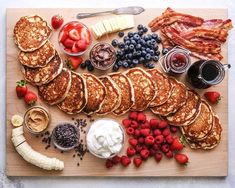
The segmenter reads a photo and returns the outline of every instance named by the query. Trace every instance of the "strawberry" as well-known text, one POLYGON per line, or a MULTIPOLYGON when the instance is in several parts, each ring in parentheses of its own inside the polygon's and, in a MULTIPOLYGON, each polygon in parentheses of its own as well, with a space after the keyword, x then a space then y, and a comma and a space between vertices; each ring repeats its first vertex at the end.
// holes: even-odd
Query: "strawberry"
POLYGON ((221 98, 221 97, 220 93, 219 93, 215 91, 211 91, 209 92, 205 92, 204 95, 207 100, 213 104, 217 104, 221 98))
POLYGON ((151 119, 150 122, 150 127, 151 129, 155 129, 158 128, 159 120, 157 119, 151 119))
POLYGON ((121 161, 121 157, 120 157, 116 155, 116 157, 115 155, 112 159, 112 163, 116 165, 117 164, 121 161))
POLYGON ((64 31, 63 31, 60 33, 59 40, 62 44, 63 42, 64 44, 64 42, 68 37, 68 32, 64 31))
POLYGON ((75 41, 68 38, 64 40, 66 41, 63 42, 63 45, 67 48, 72 49, 73 45, 74 45, 75 41))
POLYGON ((66 63, 68 67, 69 68, 73 70, 77 69, 79 67, 83 60, 81 57, 69 57, 66 61, 66 63))
POLYGON ((105 164, 106 168, 112 168, 113 167, 113 163, 112 160, 108 159, 107 159, 105 164))
POLYGON ((138 140, 133 138, 130 138, 129 140, 129 144, 134 147, 138 144, 138 140))
POLYGON ((134 133, 134 129, 132 127, 128 127, 126 130, 126 133, 129 135, 133 135, 134 133))
POLYGON ((82 39, 80 40, 75 43, 77 48, 80 50, 78 51, 85 51, 87 47, 87 45, 85 40, 82 39))
POLYGON ((26 87, 27 83, 25 80, 21 80, 16 82, 17 84, 16 89, 16 93, 19 98, 24 97, 26 94, 28 90, 27 85, 26 87))
POLYGON ((153 145, 155 141, 154 137, 150 135, 146 137, 145 140, 145 144, 148 145, 153 145))
POLYGON ((78 30, 77 29, 73 29, 71 30, 70 30, 68 34, 69 38, 76 41, 80 40, 80 36, 78 30))
POLYGON ((142 164, 142 159, 139 157, 135 157, 133 160, 135 166, 138 167, 142 164))
POLYGON ((157 153, 156 154, 154 157, 156 161, 156 162, 160 162, 162 158, 162 153, 159 152, 157 153))
POLYGON ((150 150, 144 149, 140 151, 140 155, 143 160, 146 160, 149 156, 150 152, 148 151, 150 150))
POLYGON ((141 123, 145 123, 146 119, 146 115, 142 112, 141 112, 139 113, 138 113, 137 117, 137 121, 141 123))
POLYGON ((188 159, 187 155, 183 154, 175 154, 175 157, 174 157, 176 161, 180 164, 187 164, 189 159, 188 159))
POLYGON ((51 19, 51 24, 54 29, 56 29, 60 28, 64 21, 62 16, 58 15, 54 15, 51 19))
POLYGON ((127 167, 131 162, 130 158, 126 156, 122 156, 121 159, 121 164, 125 167, 127 167))
POLYGON ((138 119, 137 118, 138 113, 133 111, 134 112, 130 112, 129 117, 130 119, 134 120, 138 119))
POLYGON ((143 135, 144 137, 148 137, 146 136, 150 135, 150 129, 141 129, 140 131, 141 135, 143 135))
POLYGON ((184 147, 184 146, 180 141, 178 137, 176 138, 174 138, 170 148, 171 151, 179 151, 183 149, 184 147))
POLYGON ((136 150, 134 148, 130 147, 128 147, 127 150, 127 156, 129 156, 130 157, 135 155, 136 154, 136 150))
POLYGON ((30 91, 28 91, 24 97, 24 99, 25 103, 29 105, 33 105, 37 100, 37 96, 34 92, 30 91))
POLYGON ((91 41, 90 37, 91 38, 89 31, 84 27, 81 29, 81 39, 84 39, 87 45, 89 45, 91 41))
POLYGON ((71 50, 72 50, 73 53, 77 53, 81 51, 80 50, 77 46, 76 43, 74 43, 71 50))
POLYGON ((123 118, 122 123, 126 129, 127 128, 132 124, 130 123, 133 122, 129 119, 124 119, 123 118))
POLYGON ((135 121, 133 120, 132 119, 131 124, 130 126, 135 129, 138 128, 138 123, 135 121))
POLYGON ((161 129, 163 129, 167 127, 168 125, 166 121, 165 120, 161 120, 159 123, 158 127, 161 129))

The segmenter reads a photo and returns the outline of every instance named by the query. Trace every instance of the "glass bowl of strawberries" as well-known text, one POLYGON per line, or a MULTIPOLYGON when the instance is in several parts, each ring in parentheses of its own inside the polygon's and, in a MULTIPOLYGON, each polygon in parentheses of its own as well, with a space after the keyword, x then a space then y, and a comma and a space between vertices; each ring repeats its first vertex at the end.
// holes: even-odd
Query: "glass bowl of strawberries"
POLYGON ((91 44, 91 35, 90 31, 87 26, 82 23, 78 21, 71 21, 64 25, 60 31, 58 36, 59 46, 60 46, 62 51, 68 55, 73 56, 79 56, 83 54, 87 51, 91 44))

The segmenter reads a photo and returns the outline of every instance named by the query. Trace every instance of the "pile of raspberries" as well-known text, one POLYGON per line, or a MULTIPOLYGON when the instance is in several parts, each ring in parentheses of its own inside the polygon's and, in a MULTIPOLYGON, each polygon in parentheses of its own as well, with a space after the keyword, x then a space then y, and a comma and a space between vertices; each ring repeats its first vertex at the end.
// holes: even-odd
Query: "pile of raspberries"
POLYGON ((120 156, 116 156, 111 159, 106 159, 106 167, 110 168, 117 164, 121 163, 122 166, 126 167, 131 164, 132 159, 135 167, 140 167, 143 161, 149 160, 147 159, 153 156, 156 162, 160 162, 164 154, 167 158, 171 158, 175 157, 176 161, 181 164, 186 164, 188 161, 188 157, 183 154, 177 154, 177 152, 181 151, 184 147, 179 138, 179 137, 175 136, 173 137, 172 133, 176 133, 178 129, 176 127, 168 125, 168 124, 165 120, 161 120, 156 118, 148 120, 146 116, 143 112, 131 112, 128 118, 121 121, 129 138, 128 141, 129 145, 126 151, 126 155, 120 156))

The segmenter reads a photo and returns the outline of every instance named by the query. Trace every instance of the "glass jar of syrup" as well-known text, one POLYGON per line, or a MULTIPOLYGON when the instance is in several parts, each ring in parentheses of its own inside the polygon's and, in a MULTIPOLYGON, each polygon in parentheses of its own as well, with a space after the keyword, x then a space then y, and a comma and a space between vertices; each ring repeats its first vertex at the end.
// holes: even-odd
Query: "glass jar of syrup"
POLYGON ((189 69, 187 73, 187 81, 194 87, 200 89, 205 89, 211 87, 212 85, 216 85, 220 83, 224 78, 225 74, 225 70, 231 67, 230 64, 223 64, 218 61, 214 60, 200 60, 196 62, 189 68, 189 69))
POLYGON ((182 74, 182 73, 186 72, 189 67, 191 63, 190 57, 189 55, 189 51, 180 47, 176 47, 171 50, 164 56, 162 61, 161 62, 161 66, 164 71, 169 74, 174 75, 182 74))

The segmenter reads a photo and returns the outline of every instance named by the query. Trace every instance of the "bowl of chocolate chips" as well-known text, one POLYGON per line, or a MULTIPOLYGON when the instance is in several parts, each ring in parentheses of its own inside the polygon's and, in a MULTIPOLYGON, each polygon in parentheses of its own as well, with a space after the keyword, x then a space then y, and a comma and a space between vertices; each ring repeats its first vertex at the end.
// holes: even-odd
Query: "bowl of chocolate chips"
POLYGON ((62 123, 60 124, 59 124, 53 129, 52 134, 52 141, 53 143, 59 150, 66 151, 70 150, 77 146, 79 141, 79 136, 80 138, 79 132, 77 128, 77 127, 70 123, 62 123))

